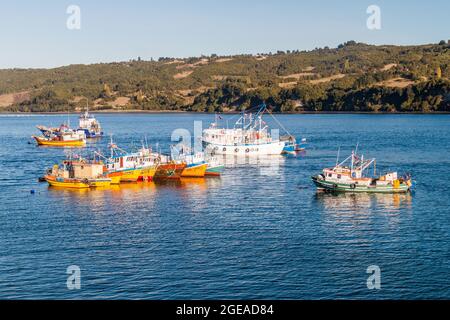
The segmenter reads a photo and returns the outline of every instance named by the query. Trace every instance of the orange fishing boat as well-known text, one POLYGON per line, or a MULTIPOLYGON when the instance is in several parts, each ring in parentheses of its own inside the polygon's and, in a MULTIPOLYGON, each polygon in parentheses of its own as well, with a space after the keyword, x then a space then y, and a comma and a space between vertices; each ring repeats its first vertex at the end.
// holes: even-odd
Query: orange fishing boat
POLYGON ((174 162, 170 162, 168 163, 163 163, 158 165, 156 172, 154 176, 154 179, 180 179, 184 169, 186 168, 186 163, 183 162, 179 163, 174 162))

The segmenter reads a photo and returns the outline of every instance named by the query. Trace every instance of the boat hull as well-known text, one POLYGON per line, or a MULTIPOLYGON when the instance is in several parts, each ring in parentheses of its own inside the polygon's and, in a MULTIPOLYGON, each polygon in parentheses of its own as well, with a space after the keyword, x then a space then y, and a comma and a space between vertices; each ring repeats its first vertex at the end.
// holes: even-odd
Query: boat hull
POLYGON ((280 141, 264 144, 242 145, 221 145, 210 143, 206 143, 206 152, 219 155, 235 155, 240 156, 263 155, 279 155, 282 153, 285 146, 285 142, 280 141))
POLYGON ((322 190, 336 192, 341 192, 364 193, 407 193, 410 189, 410 185, 404 182, 400 183, 396 186, 392 185, 381 185, 373 186, 350 184, 345 184, 319 179, 316 175, 311 178, 319 190, 322 190))
POLYGON ((142 169, 140 168, 136 169, 128 169, 120 171, 115 171, 121 173, 121 182, 136 182, 138 181, 140 176, 141 176, 142 169))
POLYGON ((82 189, 102 187, 107 187, 111 185, 113 179, 107 178, 86 180, 88 179, 68 179, 58 178, 54 176, 50 176, 46 175, 44 179, 48 182, 49 185, 53 187, 65 188, 78 189, 82 189))
POLYGON ((76 189, 85 189, 90 188, 89 184, 88 183, 84 183, 80 181, 59 181, 53 178, 47 177, 45 177, 45 179, 51 187, 67 188, 76 189))
POLYGON ((96 188, 105 187, 109 187, 111 185, 112 181, 112 179, 108 179, 108 178, 106 179, 98 179, 91 181, 89 181, 89 186, 92 187, 96 188))
POLYGON ((85 141, 83 139, 73 140, 64 141, 50 140, 44 138, 33 136, 39 146, 45 146, 62 147, 66 147, 70 146, 75 147, 80 147, 85 145, 85 141))
POLYGON ((296 148, 294 144, 286 144, 282 151, 282 154, 294 154, 294 156, 296 152, 296 148))
POLYGON ((200 164, 195 164, 186 166, 186 167, 182 172, 181 177, 194 177, 192 178, 200 177, 204 177, 207 170, 208 165, 206 163, 202 163, 200 164))
POLYGON ((224 166, 222 165, 219 166, 209 167, 206 169, 205 176, 220 176, 223 170, 224 170, 224 166))
POLYGON ((107 173, 106 176, 107 178, 111 179, 111 184, 116 185, 121 183, 122 173, 120 172, 109 172, 111 173, 107 173))
POLYGON ((154 176, 154 179, 180 179, 183 172, 187 164, 183 163, 170 163, 168 164, 160 164, 158 167, 154 176))
POLYGON ((87 139, 93 139, 100 138, 104 136, 104 133, 102 132, 91 131, 88 129, 82 128, 78 129, 84 131, 85 135, 87 139))
POLYGON ((157 168, 156 166, 152 166, 150 167, 146 167, 141 169, 140 174, 138 178, 138 181, 152 181, 154 177, 157 170, 157 168))

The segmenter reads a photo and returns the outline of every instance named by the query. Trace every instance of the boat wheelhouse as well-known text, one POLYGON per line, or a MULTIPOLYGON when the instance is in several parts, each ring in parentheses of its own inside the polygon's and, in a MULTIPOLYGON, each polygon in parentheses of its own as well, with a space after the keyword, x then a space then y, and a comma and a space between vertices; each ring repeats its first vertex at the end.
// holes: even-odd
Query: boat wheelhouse
POLYGON ((380 176, 376 176, 376 162, 375 158, 365 160, 363 154, 360 158, 354 151, 352 154, 339 164, 338 160, 336 164, 333 168, 325 168, 321 174, 312 177, 313 181, 319 190, 342 192, 358 192, 381 193, 401 193, 408 192, 412 185, 411 177, 407 175, 403 177, 399 177, 397 172, 391 172, 380 176), (373 165, 373 175, 371 176, 364 174, 373 165))

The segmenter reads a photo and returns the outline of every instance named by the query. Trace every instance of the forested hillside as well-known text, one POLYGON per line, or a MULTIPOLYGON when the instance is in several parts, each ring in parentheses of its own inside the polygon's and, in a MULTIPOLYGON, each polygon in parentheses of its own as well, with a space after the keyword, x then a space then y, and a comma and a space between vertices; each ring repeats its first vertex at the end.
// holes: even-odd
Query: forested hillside
POLYGON ((367 112, 450 112, 450 45, 445 41, 435 44, 416 46, 375 46, 350 41, 335 48, 321 48, 310 51, 292 51, 255 55, 244 55, 221 57, 215 55, 184 59, 161 58, 157 61, 143 61, 139 59, 126 62, 88 65, 73 65, 51 69, 16 69, 0 70, 0 111, 41 112, 80 110, 88 103, 91 109, 104 110, 167 110, 221 112, 241 111, 264 102, 276 112, 320 112, 324 111, 367 112))

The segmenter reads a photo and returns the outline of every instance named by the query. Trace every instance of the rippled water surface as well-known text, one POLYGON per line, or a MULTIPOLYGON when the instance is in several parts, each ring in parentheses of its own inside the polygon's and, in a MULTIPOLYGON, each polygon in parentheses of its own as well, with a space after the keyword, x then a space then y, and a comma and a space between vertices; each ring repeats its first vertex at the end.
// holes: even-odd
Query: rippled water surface
MULTIPOLYGON (((0 117, 0 298, 91 299, 285 299, 450 298, 450 177, 450 117, 445 115, 287 115, 277 117, 292 134, 309 139, 308 152, 296 157, 274 157, 230 163, 220 179, 184 180, 178 183, 156 184, 132 184, 105 190, 77 191, 51 189, 36 180, 47 168, 64 158, 64 150, 41 148, 29 143, 36 124, 57 125, 66 120, 64 115, 4 116, 0 117), (341 145, 341 154, 348 153, 358 141, 366 157, 377 157, 378 170, 396 169, 411 172, 417 183, 415 192, 405 195, 341 195, 317 194, 309 176, 335 163, 337 147, 341 145), (71 264, 81 267, 81 290, 67 290, 66 270, 71 264), (381 269, 381 290, 368 290, 366 268, 377 264, 381 269)), ((193 120, 202 120, 205 127, 213 119, 212 115, 174 114, 148 114, 114 115, 102 114, 97 116, 107 133, 113 133, 117 143, 128 149, 139 146, 143 138, 155 147, 157 143, 163 149, 170 144, 170 136, 173 129, 184 128, 193 131, 193 120)), ((88 149, 105 148, 108 138, 90 145, 88 149)), ((76 124, 76 116, 71 116, 71 122, 76 124)))

